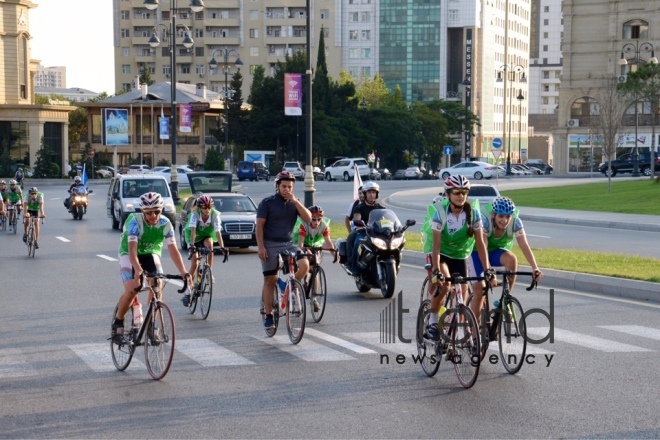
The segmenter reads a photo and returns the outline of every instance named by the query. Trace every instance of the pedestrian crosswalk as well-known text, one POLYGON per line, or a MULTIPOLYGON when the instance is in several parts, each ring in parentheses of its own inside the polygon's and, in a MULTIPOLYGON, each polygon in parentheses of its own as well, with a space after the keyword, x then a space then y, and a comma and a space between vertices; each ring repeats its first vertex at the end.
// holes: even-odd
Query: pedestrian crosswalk
MULTIPOLYGON (((271 338, 262 333, 251 336, 240 348, 223 346, 221 341, 215 341, 205 338, 177 338, 175 346, 175 361, 180 364, 192 362, 206 368, 252 366, 264 362, 263 351, 255 349, 249 341, 281 351, 292 361, 317 362, 328 362, 355 361, 371 357, 377 359, 384 355, 400 354, 406 357, 418 354, 414 339, 409 343, 399 342, 386 344, 380 343, 380 332, 344 332, 334 335, 311 327, 306 329, 304 339, 297 346, 291 343, 284 328, 271 338)), ((540 354, 561 353, 576 347, 597 352, 616 355, 623 353, 646 353, 660 351, 660 328, 632 325, 605 325, 579 329, 581 332, 554 327, 554 343, 546 342, 540 345, 527 344, 527 354, 540 354)), ((30 352, 28 348, 0 348, 0 379, 26 377, 38 375, 43 368, 47 368, 42 360, 35 361, 35 354, 30 352)), ((112 361, 109 341, 103 341, 69 345, 68 349, 88 368, 97 373, 104 373, 116 371, 112 361)), ((130 371, 141 372, 147 371, 143 359, 143 350, 141 346, 136 352, 130 366, 130 371)), ((529 327, 527 335, 537 340, 547 336, 549 327, 529 327)), ((494 340, 488 348, 496 352, 499 346, 494 340)), ((270 363, 273 357, 267 356, 270 363)))

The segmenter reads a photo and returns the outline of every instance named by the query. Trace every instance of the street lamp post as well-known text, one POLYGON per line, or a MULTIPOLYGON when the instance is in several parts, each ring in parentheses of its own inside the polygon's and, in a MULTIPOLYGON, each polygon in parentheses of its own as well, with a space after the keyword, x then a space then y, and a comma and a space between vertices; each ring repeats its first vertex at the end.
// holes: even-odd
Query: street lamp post
MULTIPOLYGON (((628 65, 625 55, 634 53, 635 57, 635 70, 639 69, 641 52, 651 53, 651 58, 647 61, 653 64, 658 64, 658 60, 655 56, 653 44, 648 42, 640 43, 639 40, 635 40, 635 43, 626 43, 622 48, 620 60, 618 62, 619 65, 628 65)), ((633 171, 632 175, 635 177, 639 177, 639 162, 638 139, 638 97, 635 95, 635 141, 633 155, 633 171)), ((653 152, 651 152, 651 161, 654 160, 653 152)), ((654 121, 653 122, 655 125, 655 115, 653 114, 654 121)), ((631 71, 630 67, 627 71, 631 71)))
POLYGON ((306 56, 307 60, 306 77, 306 159, 305 188, 305 206, 309 207, 314 205, 314 181, 312 159, 312 73, 311 50, 311 0, 306 0, 306 56))
POLYGON ((471 148, 470 139, 471 141, 471 128, 468 124, 469 114, 470 100, 471 84, 470 79, 466 76, 461 84, 465 87, 465 110, 464 133, 464 159, 466 162, 470 160, 471 148))
MULTIPOLYGON (((172 197, 175 204, 179 204, 178 181, 178 176, 176 163, 177 135, 177 115, 176 92, 176 17, 179 10, 177 4, 177 0, 170 0, 170 28, 166 31, 166 35, 170 42, 171 78, 171 136, 171 187, 172 197)), ((204 6, 203 0, 190 0, 190 9, 194 12, 199 12, 203 10, 204 6)), ((182 44, 187 48, 192 47, 194 43, 191 37, 189 28, 184 25, 180 25, 186 29, 186 34, 182 44)), ((149 10, 156 10, 159 6, 159 0, 144 0, 144 6, 149 10)), ((157 25, 149 41, 149 43, 152 48, 158 47, 160 43, 157 33, 157 25)))
POLYGON ((497 77, 496 82, 504 82, 504 95, 503 118, 503 139, 507 147, 506 170, 506 175, 512 175, 511 168, 510 128, 511 126, 511 102, 509 105, 509 136, 507 139, 506 130, 507 119, 506 116, 507 92, 508 94, 507 85, 509 73, 513 74, 511 81, 515 81, 515 77, 517 73, 521 74, 519 82, 523 84, 527 82, 523 66, 519 65, 511 66, 513 65, 504 65, 500 67, 497 77))
MULTIPOLYGON (((236 54, 235 66, 240 66, 244 64, 240 59, 240 53, 235 49, 229 49, 226 47, 223 49, 218 49, 213 52, 211 56, 212 58, 208 66, 213 70, 217 69, 218 63, 213 56, 218 53, 223 57, 224 75, 225 82, 224 95, 225 125, 224 133, 225 135, 225 157, 227 156, 227 152, 229 149, 229 109, 228 102, 230 93, 228 87, 228 73, 229 67, 228 59, 231 54, 236 54)), ((233 173, 234 156, 232 150, 229 157, 229 171, 233 173)))
POLYGON ((518 163, 521 163, 521 139, 522 117, 522 101, 525 99, 522 92, 522 89, 519 89, 519 93, 516 99, 519 101, 519 130, 518 151, 518 163))

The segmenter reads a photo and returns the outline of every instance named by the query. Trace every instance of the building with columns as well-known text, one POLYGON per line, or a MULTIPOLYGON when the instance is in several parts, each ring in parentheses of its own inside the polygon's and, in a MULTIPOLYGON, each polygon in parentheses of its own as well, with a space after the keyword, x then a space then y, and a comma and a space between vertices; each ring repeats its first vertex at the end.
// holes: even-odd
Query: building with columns
POLYGON ((0 149, 9 148, 12 160, 22 162, 28 155, 30 167, 34 165, 37 151, 41 148, 42 138, 45 145, 51 147, 53 154, 52 160, 59 165, 64 176, 68 159, 68 113, 75 108, 68 105, 35 105, 34 95, 35 85, 34 78, 39 61, 30 58, 30 42, 29 11, 38 5, 28 0, 16 0, 10 2, 4 1, 0 2, 0 76, 0 149))

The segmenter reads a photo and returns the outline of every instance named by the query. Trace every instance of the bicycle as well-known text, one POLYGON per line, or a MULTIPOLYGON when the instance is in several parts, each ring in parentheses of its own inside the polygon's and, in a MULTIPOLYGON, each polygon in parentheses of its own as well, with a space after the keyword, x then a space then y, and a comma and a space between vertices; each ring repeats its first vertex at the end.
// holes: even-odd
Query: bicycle
MULTIPOLYGON (((509 287, 509 277, 513 275, 532 275, 532 283, 525 290, 530 291, 538 285, 534 279, 535 273, 505 270, 494 272, 498 275, 503 275, 502 292, 499 300, 493 309, 489 309, 489 291, 493 291, 493 287, 487 283, 484 293, 484 299, 480 314, 481 342, 481 357, 483 361, 491 341, 498 340, 500 358, 506 370, 511 374, 516 374, 523 366, 527 343, 526 324, 524 311, 518 299, 511 295, 509 287)), ((468 306, 472 300, 472 295, 469 296, 468 306)))
POLYGON ((5 213, 1 213, 3 214, 0 214, 0 230, 5 231, 6 231, 7 227, 8 219, 7 215, 5 213))
MULTIPOLYGON (((451 288, 444 301, 444 310, 439 316, 438 321, 440 336, 439 342, 423 336, 429 320, 431 303, 429 298, 423 300, 420 306, 417 318, 416 339, 419 358, 424 372, 430 377, 434 376, 437 372, 443 357, 452 362, 459 382, 465 388, 471 388, 476 382, 480 367, 480 338, 478 322, 471 310, 464 304, 461 285, 471 281, 483 281, 485 277, 463 277, 455 273, 447 280, 452 283, 451 288)), ((433 290, 432 297, 436 296, 441 292, 438 284, 433 290)), ((424 288, 431 278, 427 277, 423 284, 424 288)))
MULTIPOLYGON (((195 284, 191 290, 188 305, 189 313, 194 315, 198 301, 200 304, 200 312, 203 319, 207 319, 210 309, 213 291, 213 282, 212 269, 208 262, 208 254, 214 251, 204 247, 197 248, 193 246, 189 258, 189 261, 194 255, 197 260, 198 266, 195 284)), ((228 261, 228 249, 216 247, 220 251, 224 254, 223 264, 228 261)))
POLYGON ((17 233, 17 218, 18 212, 17 214, 16 204, 10 202, 7 206, 7 215, 9 220, 9 224, 10 232, 17 233))
POLYGON ((44 217, 40 216, 30 216, 28 225, 27 234, 26 244, 28 248, 28 256, 33 258, 35 254, 36 250, 36 241, 35 233, 36 235, 35 228, 35 223, 38 219, 42 219, 42 225, 44 222, 44 217))
MULTIPOLYGON (((154 272, 146 274, 146 278, 151 280, 151 285, 143 284, 141 288, 136 288, 136 291, 151 290, 152 295, 146 314, 142 323, 135 323, 133 315, 133 307, 129 308, 124 318, 124 332, 116 339, 110 338, 111 350, 114 365, 120 371, 124 371, 131 361, 136 348, 143 344, 146 364, 149 373, 153 379, 160 380, 167 374, 173 358, 175 342, 175 324, 170 308, 160 299, 162 290, 158 285, 158 280, 164 280, 176 279, 184 281, 183 288, 177 292, 182 293, 187 287, 187 279, 179 275, 167 275, 154 272)), ((116 317, 118 306, 116 306, 112 317, 113 324, 116 317)))
MULTIPOLYGON (((272 311, 274 323, 274 327, 266 330, 267 337, 273 337, 277 330, 280 316, 286 316, 286 321, 289 338, 293 344, 298 344, 302 338, 304 333, 306 318, 306 306, 303 286, 299 281, 295 279, 295 255, 286 250, 279 252, 278 259, 278 266, 283 275, 288 275, 285 289, 281 292, 277 282, 273 294, 273 298, 272 311)), ((261 306, 262 324, 266 318, 263 302, 262 301, 261 306)), ((312 254, 301 254, 309 257, 312 254)))
POLYGON ((333 263, 337 262, 337 253, 335 249, 325 249, 321 247, 308 247, 312 255, 309 257, 311 269, 304 281, 305 297, 309 299, 312 318, 315 323, 319 323, 324 314, 327 296, 327 287, 325 271, 321 266, 322 258, 322 251, 327 250, 334 253, 334 258, 333 263))

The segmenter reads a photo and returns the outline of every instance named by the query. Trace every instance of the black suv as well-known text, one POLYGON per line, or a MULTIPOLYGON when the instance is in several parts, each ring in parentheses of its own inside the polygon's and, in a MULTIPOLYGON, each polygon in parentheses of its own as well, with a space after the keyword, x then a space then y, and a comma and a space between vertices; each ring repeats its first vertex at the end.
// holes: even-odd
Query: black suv
POLYGON ((268 181, 270 180, 270 175, 269 171, 263 162, 255 161, 242 161, 238 163, 236 174, 239 181, 246 179, 257 181, 261 179, 268 181))
MULTIPOLYGON (((619 173, 632 173, 634 168, 633 159, 633 153, 627 153, 620 156, 615 160, 611 162, 611 177, 613 177, 619 173)), ((651 176, 650 161, 650 152, 644 152, 639 154, 638 166, 639 172, 646 176, 651 176)), ((607 176, 608 172, 608 166, 609 162, 600 163, 599 170, 601 172, 607 176)), ((660 171, 660 153, 655 153, 655 170, 656 172, 660 171)))

